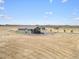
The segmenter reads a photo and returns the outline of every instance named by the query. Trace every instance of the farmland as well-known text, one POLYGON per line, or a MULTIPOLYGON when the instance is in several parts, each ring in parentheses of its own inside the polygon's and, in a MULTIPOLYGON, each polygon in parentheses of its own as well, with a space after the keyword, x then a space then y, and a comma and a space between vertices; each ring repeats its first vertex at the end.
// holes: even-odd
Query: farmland
POLYGON ((0 27, 0 59, 79 59, 79 34, 73 33, 57 33, 45 35, 39 35, 31 34, 33 35, 21 34, 17 33, 14 31, 9 30, 12 28, 7 28, 6 30, 6 27, 0 27))

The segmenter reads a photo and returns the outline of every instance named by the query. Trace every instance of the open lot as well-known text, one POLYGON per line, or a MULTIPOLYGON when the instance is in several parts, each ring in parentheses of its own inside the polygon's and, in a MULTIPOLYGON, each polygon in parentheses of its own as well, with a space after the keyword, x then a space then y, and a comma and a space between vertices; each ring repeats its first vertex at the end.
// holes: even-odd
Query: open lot
POLYGON ((23 34, 19 34, 13 31, 7 30, 5 29, 7 28, 0 28, 0 59, 79 59, 79 34, 71 33, 57 33, 45 35, 31 35, 23 34))

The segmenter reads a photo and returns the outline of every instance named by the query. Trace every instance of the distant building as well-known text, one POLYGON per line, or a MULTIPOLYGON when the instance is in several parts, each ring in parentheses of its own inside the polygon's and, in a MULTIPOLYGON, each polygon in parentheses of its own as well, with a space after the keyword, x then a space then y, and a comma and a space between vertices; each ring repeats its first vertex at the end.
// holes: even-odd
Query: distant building
POLYGON ((42 28, 38 26, 39 27, 35 26, 29 26, 27 27, 22 27, 18 28, 18 31, 31 34, 42 34, 42 30, 41 32, 42 28))
POLYGON ((59 33, 57 32, 62 33, 79 33, 79 26, 75 26, 63 25, 65 26, 61 25, 62 26, 56 25, 38 25, 40 26, 36 25, 0 25, 0 28, 2 28, 9 31, 12 30, 10 31, 15 31, 23 33, 28 33, 32 34, 32 33, 36 34, 43 33, 59 33))

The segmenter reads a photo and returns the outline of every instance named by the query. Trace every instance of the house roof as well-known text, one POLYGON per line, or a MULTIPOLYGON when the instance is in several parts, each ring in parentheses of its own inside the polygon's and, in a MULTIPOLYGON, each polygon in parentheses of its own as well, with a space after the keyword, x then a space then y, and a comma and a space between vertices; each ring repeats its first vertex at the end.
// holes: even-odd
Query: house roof
POLYGON ((34 25, 31 26, 27 25, 29 26, 25 25, 27 26, 21 26, 18 28, 24 28, 29 29, 33 29, 37 27, 40 27, 38 26, 32 26, 34 25))

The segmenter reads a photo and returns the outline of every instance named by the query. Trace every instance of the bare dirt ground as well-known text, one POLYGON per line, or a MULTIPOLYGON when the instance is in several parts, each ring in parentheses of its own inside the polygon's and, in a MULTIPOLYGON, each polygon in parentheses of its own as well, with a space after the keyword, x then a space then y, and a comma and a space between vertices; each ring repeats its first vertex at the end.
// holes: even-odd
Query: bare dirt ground
POLYGON ((63 33, 56 33, 49 35, 51 34, 47 35, 32 35, 20 34, 14 33, 16 32, 6 30, 0 29, 0 59, 79 59, 79 34, 63 33))

